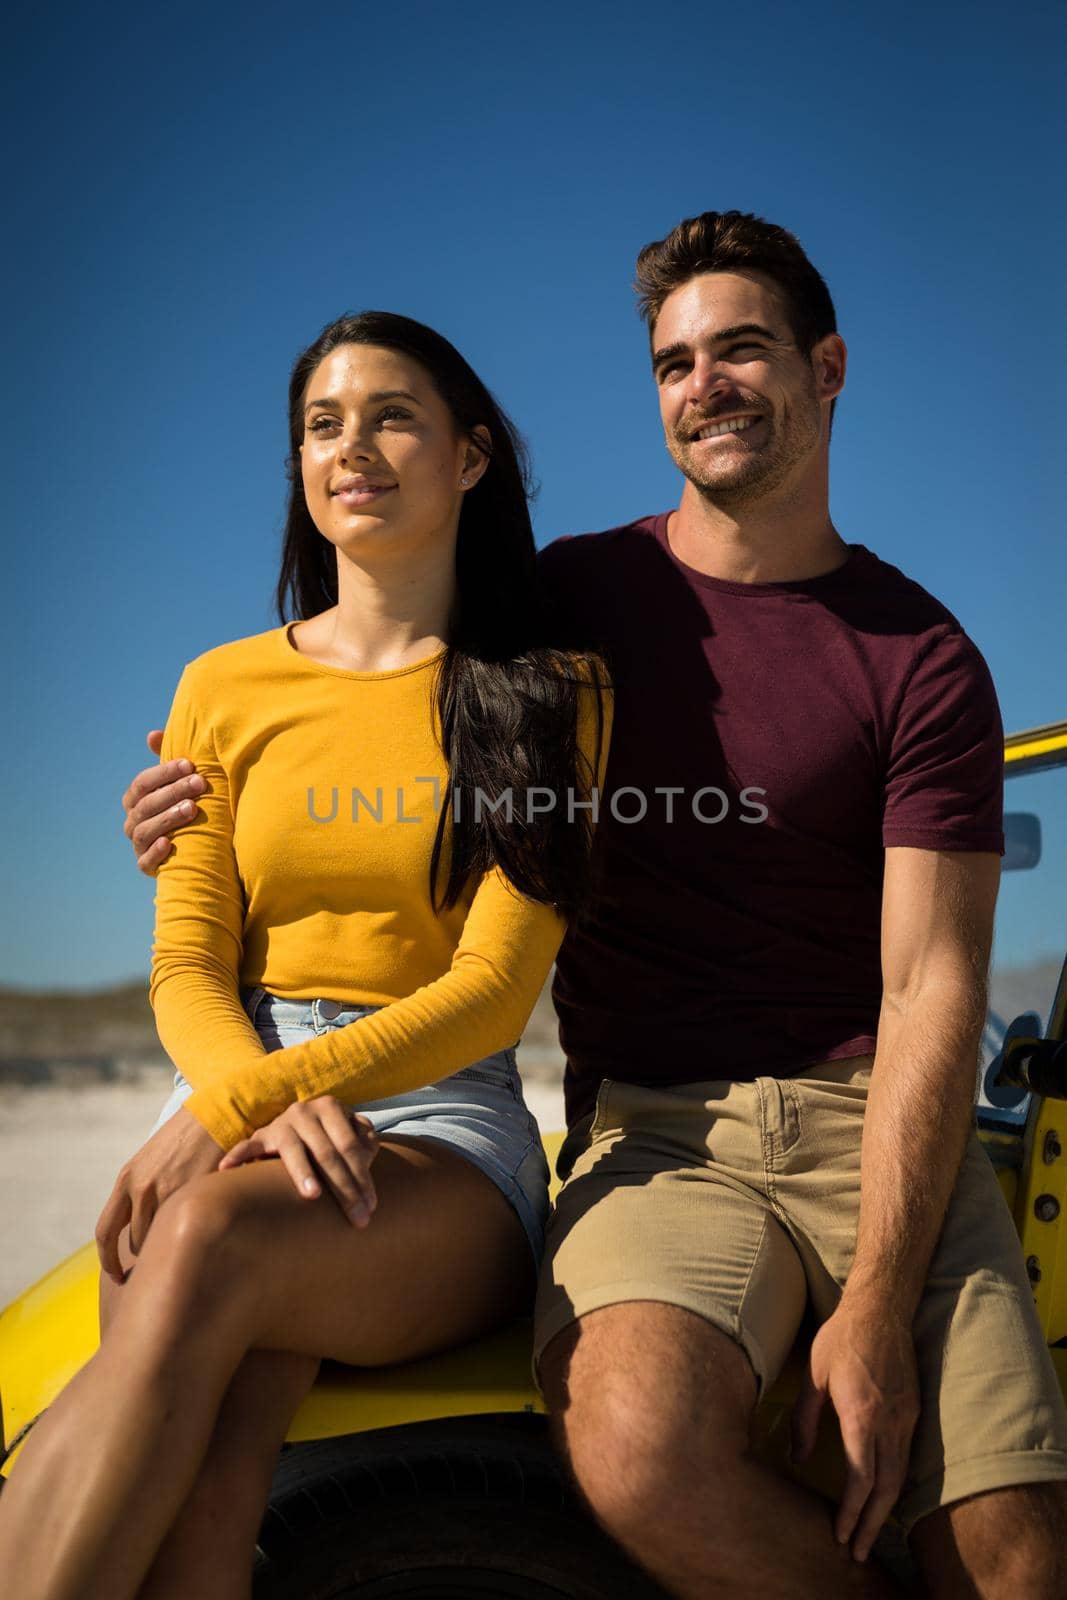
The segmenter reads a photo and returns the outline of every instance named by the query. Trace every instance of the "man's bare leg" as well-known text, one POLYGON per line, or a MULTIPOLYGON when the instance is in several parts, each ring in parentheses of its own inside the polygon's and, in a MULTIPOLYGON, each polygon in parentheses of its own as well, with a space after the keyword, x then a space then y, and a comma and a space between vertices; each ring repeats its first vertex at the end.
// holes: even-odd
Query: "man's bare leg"
POLYGON ((976 1495, 935 1512, 917 1524, 911 1536, 911 1546, 930 1593, 937 1600, 1060 1600, 1067 1594, 1067 1484, 1058 1482, 1018 1486, 976 1495))
POLYGON ((826 1504, 758 1463, 750 1454, 750 1426, 756 1398, 756 1379, 741 1348, 697 1314, 660 1302, 633 1301, 592 1311, 551 1341, 541 1358, 540 1375, 558 1443, 596 1519, 629 1554, 678 1600, 705 1600, 710 1593, 729 1594, 732 1600, 808 1600, 818 1595, 886 1600, 902 1591, 872 1563, 856 1563, 846 1547, 836 1545, 826 1504))

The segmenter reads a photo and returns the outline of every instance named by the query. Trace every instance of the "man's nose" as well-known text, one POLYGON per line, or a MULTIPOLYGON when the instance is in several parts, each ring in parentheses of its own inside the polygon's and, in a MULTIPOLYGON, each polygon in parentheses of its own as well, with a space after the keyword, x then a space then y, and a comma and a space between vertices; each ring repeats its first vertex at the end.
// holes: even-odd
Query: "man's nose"
POLYGON ((685 380, 685 399, 688 404, 705 405, 712 399, 728 392, 731 386, 729 376, 719 364, 707 357, 698 356, 685 380))

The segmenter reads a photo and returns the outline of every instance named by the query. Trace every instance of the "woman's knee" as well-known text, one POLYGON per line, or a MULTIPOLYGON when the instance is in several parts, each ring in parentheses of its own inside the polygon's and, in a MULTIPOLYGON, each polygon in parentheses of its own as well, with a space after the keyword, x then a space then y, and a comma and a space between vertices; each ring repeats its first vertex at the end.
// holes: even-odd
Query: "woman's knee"
POLYGON ((263 1268, 268 1236, 264 1219, 241 1186, 226 1182, 224 1176, 212 1174, 192 1180, 165 1200, 153 1219, 138 1261, 138 1271, 168 1275, 190 1290, 199 1289, 212 1293, 224 1287, 228 1295, 238 1291, 242 1281, 251 1279, 255 1267, 263 1268))

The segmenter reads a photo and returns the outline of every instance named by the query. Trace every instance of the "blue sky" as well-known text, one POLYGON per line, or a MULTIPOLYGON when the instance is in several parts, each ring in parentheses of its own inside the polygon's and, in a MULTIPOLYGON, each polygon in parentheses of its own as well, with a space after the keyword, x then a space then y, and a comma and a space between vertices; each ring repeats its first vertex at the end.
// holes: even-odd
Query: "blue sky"
POLYGON ((1053 5, 762 5, 744 8, 550 3, 536 8, 263 4, 136 7, 106 7, 15 7, 15 63, 3 114, 19 180, 9 213, 5 503, 14 591, 8 613, 8 780, 3 793, 7 903, 0 981, 53 987, 115 981, 147 970, 153 899, 120 831, 120 792, 147 759, 143 730, 163 722, 183 662, 216 643, 269 627, 284 487, 286 378, 294 355, 343 309, 390 308, 432 323, 459 345, 528 435, 542 488, 535 513, 538 538, 611 524, 673 504, 680 483, 665 453, 630 283, 637 249, 707 207, 753 209, 795 230, 829 282, 850 352, 850 380, 835 421, 831 502, 838 527, 928 585, 956 612, 989 659, 1010 727, 1067 717, 1062 618, 1067 576, 1053 451, 1064 413, 1062 110, 1065 25, 1053 5))

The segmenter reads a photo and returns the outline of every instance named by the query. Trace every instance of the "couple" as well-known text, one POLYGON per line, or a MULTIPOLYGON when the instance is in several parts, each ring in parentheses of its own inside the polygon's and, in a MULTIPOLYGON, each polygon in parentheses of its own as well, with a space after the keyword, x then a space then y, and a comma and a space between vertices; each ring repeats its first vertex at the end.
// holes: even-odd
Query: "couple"
POLYGON ((418 1355, 484 1330, 528 1305, 538 1259, 534 1362, 560 1447, 595 1518, 673 1595, 894 1595, 897 1586, 864 1558, 894 1504, 932 1594, 1053 1597, 1066 1591, 1067 1416, 1036 1319, 1013 1225, 971 1122, 1001 840, 1001 725, 987 669, 953 617, 924 591, 831 525, 827 449, 846 358, 827 288, 791 234, 747 214, 707 212, 641 251, 636 278, 668 449, 686 479, 678 510, 533 551, 517 437, 452 347, 418 324, 374 313, 334 323, 296 363, 289 391, 293 482, 278 600, 301 620, 207 653, 184 672, 164 736, 163 762, 130 788, 127 830, 158 887, 152 1002, 179 1079, 156 1132, 124 1168, 100 1220, 103 1345, 30 1436, 0 1506, 0 1556, 30 1598, 246 1595, 255 1533, 286 1427, 324 1355, 366 1366, 418 1355), (810 1303, 818 1325, 795 1418, 795 1452, 808 1453, 824 1407, 839 1419, 848 1473, 838 1512, 752 1461, 747 1440, 755 1401, 780 1369, 810 1303), (511 1050, 558 948, 555 997, 568 1064, 562 1194, 546 1228, 546 1172, 511 1050))

